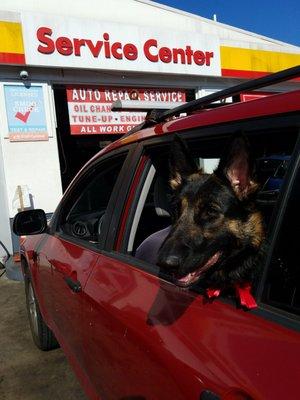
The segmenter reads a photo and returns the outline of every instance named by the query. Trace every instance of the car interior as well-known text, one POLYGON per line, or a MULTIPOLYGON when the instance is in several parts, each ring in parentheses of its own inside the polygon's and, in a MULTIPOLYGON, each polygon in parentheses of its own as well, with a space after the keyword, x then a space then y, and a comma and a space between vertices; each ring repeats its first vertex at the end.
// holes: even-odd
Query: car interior
POLYGON ((66 214, 63 218, 63 222, 61 226, 62 231, 68 235, 94 243, 98 243, 103 223, 105 217, 105 213, 113 188, 118 176, 123 163, 124 159, 120 159, 115 165, 113 164, 107 169, 101 170, 92 177, 87 179, 87 184, 80 192, 75 194, 75 198, 78 196, 76 201, 70 208, 66 207, 66 214))
MULTIPOLYGON (((149 151, 153 167, 149 172, 142 191, 143 193, 139 200, 138 209, 143 209, 139 214, 139 221, 134 221, 128 247, 128 253, 134 255, 136 250, 143 240, 153 233, 170 225, 172 220, 172 191, 168 183, 168 150, 160 149, 158 155, 154 149, 149 151)), ((263 214, 266 227, 269 226, 270 220, 279 195, 285 172, 286 172, 296 139, 296 132, 290 133, 289 138, 282 142, 282 135, 279 139, 279 133, 275 131, 272 134, 272 141, 270 141, 270 133, 259 133, 259 141, 257 135, 249 136, 250 143, 254 153, 255 163, 255 179, 259 184, 259 189, 256 200, 257 206, 263 214), (277 179, 276 184, 270 187, 269 181, 275 178, 277 179)), ((195 160, 205 173, 212 173, 217 166, 221 154, 229 138, 227 137, 219 139, 194 140, 188 141, 188 145, 193 155, 195 160)))

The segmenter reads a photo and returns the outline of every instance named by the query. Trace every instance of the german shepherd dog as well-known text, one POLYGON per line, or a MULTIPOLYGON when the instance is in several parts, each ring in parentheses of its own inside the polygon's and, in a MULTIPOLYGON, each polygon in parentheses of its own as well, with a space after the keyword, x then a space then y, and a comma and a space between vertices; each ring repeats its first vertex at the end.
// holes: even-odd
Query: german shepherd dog
POLYGON ((203 173, 197 166, 184 142, 178 137, 173 141, 170 158, 170 184, 174 194, 175 203, 174 222, 168 235, 161 246, 158 256, 158 264, 162 271, 167 271, 173 275, 175 284, 186 288, 202 279, 206 287, 222 289, 252 281, 258 260, 258 253, 264 238, 264 232, 262 216, 255 206, 255 195, 258 189, 258 184, 253 181, 253 162, 250 155, 248 142, 244 136, 238 135, 231 139, 230 147, 220 160, 219 164, 213 174, 203 173))

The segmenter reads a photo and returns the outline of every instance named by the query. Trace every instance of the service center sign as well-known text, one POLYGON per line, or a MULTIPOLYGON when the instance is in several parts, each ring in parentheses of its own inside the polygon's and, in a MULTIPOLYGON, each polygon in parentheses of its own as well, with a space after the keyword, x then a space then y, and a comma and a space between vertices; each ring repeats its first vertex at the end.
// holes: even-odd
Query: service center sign
POLYGON ((220 45, 217 36, 177 31, 175 26, 173 31, 160 29, 153 29, 136 26, 89 20, 85 20, 40 14, 22 13, 22 24, 26 59, 26 63, 30 65, 51 66, 78 68, 86 68, 126 71, 153 72, 213 76, 221 76, 220 59, 220 45))
MULTIPOLYGON (((130 100, 131 94, 131 90, 127 88, 107 88, 95 86, 86 87, 78 86, 69 86, 67 89, 67 96, 70 125, 70 130, 72 135, 98 134, 124 134, 138 124, 144 121, 146 113, 142 112, 111 112, 111 106, 114 101, 121 100, 130 100)), ((135 94, 138 94, 138 99, 142 101, 156 101, 179 102, 186 102, 185 92, 174 89, 156 89, 134 88, 135 94)))

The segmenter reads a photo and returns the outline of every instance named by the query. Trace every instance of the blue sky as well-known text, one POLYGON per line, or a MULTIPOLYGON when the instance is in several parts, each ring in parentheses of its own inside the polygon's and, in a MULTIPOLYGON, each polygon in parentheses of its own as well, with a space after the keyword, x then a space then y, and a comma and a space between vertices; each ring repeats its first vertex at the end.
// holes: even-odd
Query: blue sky
POLYGON ((156 0, 156 2, 167 5, 211 19, 213 18, 213 14, 217 14, 217 21, 227 24, 275 39, 299 46, 300 46, 300 0, 210 0, 156 0))

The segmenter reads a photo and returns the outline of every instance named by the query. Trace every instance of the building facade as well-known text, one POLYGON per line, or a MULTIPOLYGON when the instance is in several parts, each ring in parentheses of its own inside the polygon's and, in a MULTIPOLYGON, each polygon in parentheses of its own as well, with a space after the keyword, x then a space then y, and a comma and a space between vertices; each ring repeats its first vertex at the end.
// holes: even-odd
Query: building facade
MULTIPOLYGON (((53 212, 67 185, 84 163, 106 144, 118 138, 144 119, 144 113, 118 113, 110 111, 112 102, 119 99, 136 99, 150 101, 182 102, 203 96, 241 82, 247 79, 261 76, 300 64, 300 48, 146 0, 104 0, 68 1, 1 0, 0 9, 0 205, 0 239, 12 253, 18 246, 11 233, 11 223, 14 215, 20 210, 42 207, 49 215, 53 212)), ((276 86, 268 91, 284 91, 300 85, 295 81, 276 86)))

